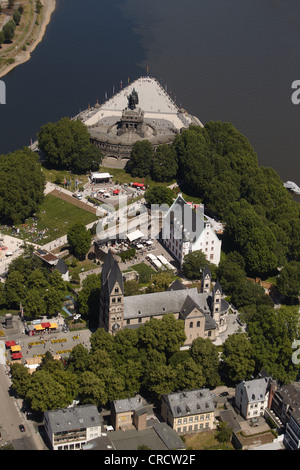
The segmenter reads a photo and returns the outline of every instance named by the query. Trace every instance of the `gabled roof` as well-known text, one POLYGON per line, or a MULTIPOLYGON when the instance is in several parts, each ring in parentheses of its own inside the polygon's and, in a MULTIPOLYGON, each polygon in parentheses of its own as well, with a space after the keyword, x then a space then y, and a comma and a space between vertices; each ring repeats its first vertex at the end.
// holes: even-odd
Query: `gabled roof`
POLYGON ((115 260, 111 251, 109 251, 105 258, 104 263, 102 268, 101 277, 102 284, 105 284, 107 280, 108 275, 110 271, 115 260))
POLYGON ((178 280, 180 279, 176 279, 168 288, 167 290, 169 291, 180 290, 184 290, 188 289, 178 280))
MULTIPOLYGON (((180 192, 172 205, 166 213, 164 218, 165 224, 167 221, 167 226, 169 225, 173 227, 173 231, 184 241, 195 241, 200 236, 203 231, 204 227, 204 206, 200 205, 196 212, 191 205, 186 202, 180 192)), ((168 234, 165 235, 167 238, 168 234)))
POLYGON ((203 316, 203 314, 198 304, 188 295, 185 300, 181 310, 180 312, 181 318, 186 319, 189 315, 195 308, 198 309, 200 315, 203 316))

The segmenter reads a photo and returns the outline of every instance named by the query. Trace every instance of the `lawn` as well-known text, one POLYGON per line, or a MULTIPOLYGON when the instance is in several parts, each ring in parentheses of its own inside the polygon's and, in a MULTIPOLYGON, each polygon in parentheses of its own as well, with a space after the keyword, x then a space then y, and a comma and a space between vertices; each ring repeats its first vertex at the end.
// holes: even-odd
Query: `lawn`
POLYGON ((205 431, 200 433, 192 434, 188 434, 184 436, 184 442, 186 446, 187 450, 233 450, 233 447, 231 443, 223 444, 218 441, 215 437, 215 431, 205 431))
POLYGON ((7 230, 2 229, 2 232, 10 235, 42 245, 47 243, 66 234, 69 228, 75 223, 80 222, 86 225, 97 220, 97 217, 93 214, 50 194, 46 195, 42 204, 37 218, 30 218, 25 222, 27 223, 14 227, 20 231, 17 233, 11 229, 7 230))

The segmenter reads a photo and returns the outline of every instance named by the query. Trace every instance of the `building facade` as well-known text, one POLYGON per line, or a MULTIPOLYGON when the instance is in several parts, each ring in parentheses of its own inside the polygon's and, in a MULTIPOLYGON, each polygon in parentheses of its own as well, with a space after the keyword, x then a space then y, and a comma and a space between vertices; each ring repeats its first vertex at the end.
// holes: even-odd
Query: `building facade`
POLYGON ((199 250, 205 254, 207 260, 213 264, 218 265, 220 261, 221 251, 221 241, 216 234, 213 229, 210 222, 205 221, 203 204, 196 209, 185 201, 181 193, 179 194, 173 204, 166 213, 164 217, 162 239, 165 246, 179 262, 181 267, 185 256, 190 253, 199 250))
POLYGON ((247 381, 243 381, 238 384, 236 388, 235 399, 235 403, 241 415, 246 419, 250 419, 257 418, 260 416, 264 416, 265 409, 267 408, 269 401, 270 378, 264 377, 247 381))
MULTIPOLYGON (((194 339, 199 337, 214 340, 218 337, 219 333, 226 329, 229 305, 222 297, 222 292, 220 284, 216 283, 212 292, 198 292, 197 288, 186 289, 182 284, 175 281, 166 292, 161 292, 124 297, 123 277, 118 264, 110 251, 106 257, 102 268, 100 302, 99 327, 105 329, 108 333, 114 334, 124 328, 136 328, 152 318, 162 319, 165 314, 172 313, 177 320, 183 320, 186 337, 185 345, 191 345, 194 339)), ((209 271, 205 270, 206 282, 209 271)))
POLYGON ((44 414, 44 427, 52 450, 79 450, 91 440, 95 439, 101 435, 101 421, 96 405, 85 405, 83 406, 77 406, 73 408, 69 408, 47 411, 44 414))
POLYGON ((162 396, 161 405, 161 413, 164 420, 167 424, 179 434, 194 433, 214 429, 214 403, 209 389, 198 389, 200 390, 195 390, 173 393, 162 396))

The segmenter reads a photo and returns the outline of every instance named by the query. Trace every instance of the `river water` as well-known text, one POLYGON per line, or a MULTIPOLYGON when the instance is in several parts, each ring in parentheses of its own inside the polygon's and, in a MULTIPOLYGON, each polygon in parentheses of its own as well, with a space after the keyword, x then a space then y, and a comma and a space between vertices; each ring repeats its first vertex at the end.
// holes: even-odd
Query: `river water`
POLYGON ((0 152, 5 153, 29 144, 43 124, 50 121, 54 122, 64 116, 72 117, 97 101, 101 102, 123 86, 146 73, 158 79, 177 103, 199 118, 203 123, 213 120, 229 121, 247 137, 257 152, 260 165, 273 167, 284 180, 290 179, 300 185, 300 131, 300 107, 291 103, 292 82, 300 79, 299 53, 300 47, 300 2, 295 0, 154 0, 59 0, 43 40, 26 63, 16 68, 4 77, 7 93, 7 105, 0 105, 0 152))

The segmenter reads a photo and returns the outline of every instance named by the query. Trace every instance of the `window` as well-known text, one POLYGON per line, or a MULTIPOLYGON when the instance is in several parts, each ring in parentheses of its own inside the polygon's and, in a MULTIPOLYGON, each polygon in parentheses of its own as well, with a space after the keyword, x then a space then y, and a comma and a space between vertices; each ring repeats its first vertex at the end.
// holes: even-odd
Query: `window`
POLYGON ((117 286, 115 289, 115 293, 119 293, 119 288, 117 286))
POLYGON ((200 321, 197 321, 197 326, 199 329, 200 325, 200 321))
POLYGON ((122 297, 118 297, 118 302, 120 303, 122 299, 120 298, 122 297))
POLYGON ((189 327, 189 328, 193 328, 193 322, 190 322, 189 327))
POLYGON ((115 303, 116 302, 116 298, 112 298, 112 303, 115 303))
POLYGON ((130 324, 130 319, 127 319, 126 323, 129 324, 130 324))

